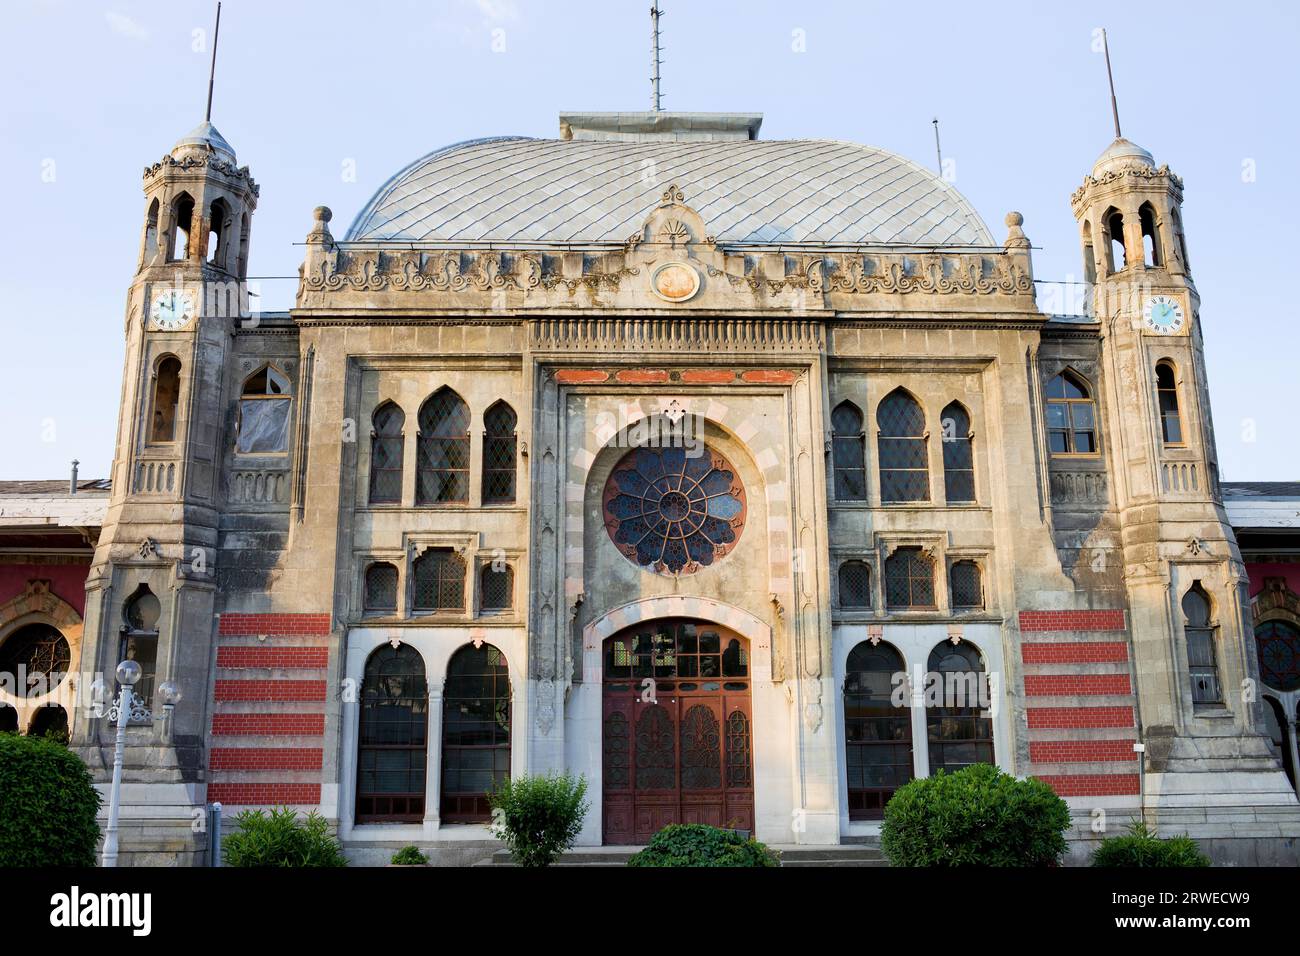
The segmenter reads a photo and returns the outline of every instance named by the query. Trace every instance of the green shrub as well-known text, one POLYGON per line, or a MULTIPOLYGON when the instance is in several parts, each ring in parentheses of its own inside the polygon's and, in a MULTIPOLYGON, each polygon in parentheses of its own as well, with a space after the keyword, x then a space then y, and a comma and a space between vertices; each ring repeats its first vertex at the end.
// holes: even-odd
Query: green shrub
POLYGON ((951 774, 941 770, 931 777, 913 780, 899 789, 886 806, 881 834, 882 848, 894 866, 997 866, 1020 867, 1057 865, 1067 846, 1063 834, 1070 822, 1068 807, 1044 782, 1034 779, 1019 780, 988 764, 975 764, 951 774))
POLYGON ((629 866, 644 867, 779 867, 779 856, 756 839, 743 837, 735 831, 699 824, 674 824, 665 827, 654 835, 647 846, 628 861, 629 866))
POLYGON ((100 832, 95 818, 102 798, 93 786, 91 775, 80 759, 63 744, 47 739, 0 733, 0 867, 95 866, 96 846, 100 832))
POLYGON ((575 778, 567 774, 557 776, 552 774, 506 779, 489 795, 493 818, 492 832, 505 842, 517 865, 529 867, 548 866, 576 840, 589 805, 584 799, 587 785, 584 777, 575 778))
POLYGON ((1162 839, 1150 831, 1144 821, 1134 821, 1127 829, 1126 835, 1103 839, 1093 853, 1092 862, 1093 867, 1206 867, 1211 865, 1211 861, 1200 849, 1196 841, 1186 835, 1162 839))
POLYGON ((262 810, 246 810, 236 815, 234 822, 238 828, 223 840, 223 858, 226 865, 233 867, 338 867, 347 865, 340 846, 330 834, 327 821, 314 810, 302 822, 290 807, 278 807, 266 812, 262 810))
POLYGON ((408 845, 395 853, 390 860, 391 864, 397 866, 423 866, 428 864, 428 857, 414 845, 408 845))

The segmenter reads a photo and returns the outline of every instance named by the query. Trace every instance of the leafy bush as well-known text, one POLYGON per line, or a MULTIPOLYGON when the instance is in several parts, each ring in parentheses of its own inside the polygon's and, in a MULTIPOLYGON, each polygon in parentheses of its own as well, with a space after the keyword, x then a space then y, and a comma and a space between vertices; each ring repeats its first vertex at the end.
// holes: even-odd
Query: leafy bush
POLYGON ((989 764, 975 764, 951 774, 941 770, 931 777, 913 780, 899 789, 886 806, 881 834, 882 848, 894 866, 997 866, 1020 867, 1057 865, 1067 846, 1063 834, 1071 821, 1066 803, 1044 782, 1034 779, 1018 780, 989 764))
POLYGON ((584 799, 587 785, 584 778, 574 778, 568 773, 558 776, 552 774, 506 779, 489 795, 493 818, 492 832, 505 842, 517 864, 526 867, 548 866, 576 840, 589 805, 584 799))
POLYGON ((665 827, 654 835, 647 846, 628 861, 628 866, 643 867, 778 867, 779 856, 757 840, 744 837, 735 831, 699 824, 674 824, 665 827))
POLYGON ((233 867, 338 867, 346 865, 340 846, 330 834, 327 821, 313 810, 305 820, 299 821, 296 812, 288 807, 278 807, 266 812, 262 810, 247 810, 238 814, 234 821, 238 829, 223 840, 223 858, 226 865, 233 867))
POLYGON ((1092 865, 1096 867, 1206 867, 1211 865, 1211 861, 1200 849, 1196 841, 1186 835, 1162 839, 1148 829, 1145 821, 1136 821, 1127 828, 1127 835, 1105 838, 1094 851, 1092 857, 1092 865))
POLYGON ((428 857, 414 845, 408 845, 395 853, 390 860, 391 864, 397 866, 423 866, 428 864, 428 857))
POLYGON ((0 733, 0 834, 0 867, 95 866, 96 846, 100 831, 95 817, 102 800, 84 763, 64 745, 48 739, 0 733))

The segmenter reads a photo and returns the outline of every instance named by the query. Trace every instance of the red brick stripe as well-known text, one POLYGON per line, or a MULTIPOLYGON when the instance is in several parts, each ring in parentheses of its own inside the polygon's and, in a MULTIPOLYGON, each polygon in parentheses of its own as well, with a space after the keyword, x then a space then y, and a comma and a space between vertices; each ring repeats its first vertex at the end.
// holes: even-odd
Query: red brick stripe
POLYGON ((322 680, 215 680, 214 701, 322 701, 326 699, 326 682, 322 680))
POLYGON ((757 369, 742 372, 741 379, 744 383, 755 384, 771 384, 788 385, 793 383, 797 377, 795 373, 789 370, 767 369, 757 369))
POLYGON ((315 805, 320 803, 321 784, 273 783, 208 783, 207 799, 211 802, 220 802, 227 805, 252 805, 267 806, 293 804, 302 805, 315 805))
POLYGON ((328 635, 330 631, 330 614, 278 614, 268 613, 260 614, 226 613, 220 616, 219 633, 223 635, 247 635, 270 634, 291 636, 302 635, 328 635))
POLYGON ((325 727, 325 714, 280 714, 256 713, 252 714, 214 714, 212 724, 212 735, 219 736, 323 736, 325 727))
POLYGON ((1129 678, 1127 674, 1102 674, 1100 675, 1026 675, 1024 679, 1025 683, 1025 695, 1030 696, 1043 696, 1106 695, 1111 694, 1126 695, 1131 693, 1129 678))
POLYGON ((1134 724, 1133 708, 1128 706, 1101 707, 1032 707, 1026 709, 1028 728, 1033 729, 1109 728, 1114 727, 1132 728, 1134 724))
POLYGON ((1034 642, 1021 644, 1022 659, 1025 664, 1081 663, 1122 662, 1128 660, 1127 647, 1123 642, 1097 642, 1063 643, 1034 642))
POLYGON ((1030 760, 1037 763, 1051 763, 1105 761, 1135 761, 1137 756, 1132 749, 1134 741, 1130 739, 1115 740, 1069 741, 1043 741, 1031 742, 1029 746, 1030 760))
POLYGON ((726 369, 690 369, 681 371, 681 381, 687 384, 728 384, 733 382, 735 378, 735 371, 726 369))
POLYGON ((265 771, 270 770, 309 771, 322 769, 323 751, 319 748, 261 748, 257 747, 235 748, 221 748, 215 747, 210 750, 209 769, 213 771, 265 771))
POLYGON ((560 369, 555 374, 556 382, 561 385, 570 384, 603 383, 609 378, 609 374, 604 371, 584 369, 560 369))
POLYGON ((223 668, 243 669, 248 668, 325 668, 328 664, 328 647, 287 647, 221 646, 217 652, 217 666, 223 668))
POLYGON ((1110 610, 1020 611, 1019 616, 1021 631, 1123 631, 1125 627, 1123 610, 1116 609, 1110 610))
POLYGON ((1135 774, 1082 774, 1078 775, 1046 775, 1037 778, 1049 784, 1059 796, 1080 796, 1135 795, 1139 794, 1139 776, 1135 774))
POLYGON ((663 384, 669 380, 669 373, 662 369, 625 369, 617 372, 615 376, 617 382, 628 384, 663 384))

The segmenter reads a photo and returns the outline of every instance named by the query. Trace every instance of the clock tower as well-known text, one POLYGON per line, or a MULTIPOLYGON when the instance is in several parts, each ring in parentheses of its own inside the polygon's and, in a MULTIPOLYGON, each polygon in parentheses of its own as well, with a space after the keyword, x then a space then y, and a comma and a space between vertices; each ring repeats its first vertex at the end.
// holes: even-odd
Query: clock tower
POLYGON ((206 120, 144 171, 145 213, 137 270, 128 293, 125 326, 126 350, 110 504, 87 584, 83 667, 99 686, 86 689, 86 706, 78 708, 71 740, 100 782, 111 776, 114 730, 95 699, 109 700, 116 693, 115 667, 124 657, 138 661, 144 674, 136 689, 151 714, 132 721, 127 734, 122 849, 131 853, 130 823, 175 831, 177 852, 197 852, 204 844, 193 823, 203 804, 203 746, 213 625, 225 382, 233 331, 249 319, 246 282, 251 222, 259 191, 247 168, 237 165, 235 150, 206 120), (165 719, 158 688, 168 682, 181 688, 182 699, 165 719))
POLYGON ((1144 767, 1144 805, 1156 824, 1185 825, 1191 809, 1259 799, 1261 790, 1277 789, 1280 804, 1288 787, 1263 738, 1246 573, 1222 504, 1200 324, 1200 300, 1192 279, 1181 215, 1184 183, 1166 166, 1157 166, 1149 152, 1119 137, 1103 153, 1071 200, 1080 225, 1085 272, 1095 294, 1095 315, 1101 327, 1101 383, 1104 444, 1119 521, 1144 767))

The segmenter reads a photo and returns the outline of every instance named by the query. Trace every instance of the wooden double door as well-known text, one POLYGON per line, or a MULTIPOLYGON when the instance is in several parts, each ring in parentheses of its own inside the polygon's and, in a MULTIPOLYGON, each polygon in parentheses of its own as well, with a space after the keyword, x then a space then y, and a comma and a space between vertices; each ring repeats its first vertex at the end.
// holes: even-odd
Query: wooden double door
POLYGON ((604 843, 642 845, 664 826, 675 823, 697 823, 753 831, 752 719, 748 651, 743 638, 705 622, 677 620, 655 622, 606 641, 602 726, 604 843))

